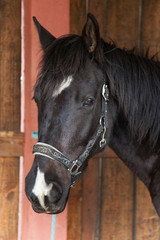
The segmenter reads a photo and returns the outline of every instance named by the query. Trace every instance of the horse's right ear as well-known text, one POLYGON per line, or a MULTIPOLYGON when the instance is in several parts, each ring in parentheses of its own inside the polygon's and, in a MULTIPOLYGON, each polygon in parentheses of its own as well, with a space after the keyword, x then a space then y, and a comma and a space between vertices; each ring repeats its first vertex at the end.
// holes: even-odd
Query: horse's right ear
POLYGON ((87 21, 82 31, 82 36, 84 40, 86 46, 89 53, 93 53, 96 52, 96 51, 99 47, 100 43, 100 39, 99 26, 97 21, 95 17, 90 13, 88 13, 87 17, 87 21))
POLYGON ((34 22, 37 30, 40 42, 43 49, 43 50, 47 50, 46 49, 56 38, 43 27, 41 25, 36 18, 37 17, 33 17, 34 22))

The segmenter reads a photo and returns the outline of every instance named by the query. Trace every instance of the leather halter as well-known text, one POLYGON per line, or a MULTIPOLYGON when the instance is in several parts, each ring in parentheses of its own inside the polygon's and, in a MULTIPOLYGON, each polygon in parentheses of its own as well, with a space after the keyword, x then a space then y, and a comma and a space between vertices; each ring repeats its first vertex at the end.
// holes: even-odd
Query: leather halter
POLYGON ((102 91, 102 113, 100 119, 98 128, 96 133, 89 141, 83 153, 79 156, 77 160, 73 161, 70 160, 57 149, 54 147, 48 144, 40 142, 38 142, 34 145, 33 150, 33 154, 43 156, 59 162, 67 168, 71 175, 71 187, 73 186, 78 176, 82 173, 80 169, 85 161, 89 156, 89 155, 95 144, 101 136, 101 139, 99 143, 100 149, 102 149, 105 147, 106 143, 105 134, 106 136, 106 130, 108 127, 107 106, 107 104, 109 100, 109 92, 107 84, 103 84, 102 91))

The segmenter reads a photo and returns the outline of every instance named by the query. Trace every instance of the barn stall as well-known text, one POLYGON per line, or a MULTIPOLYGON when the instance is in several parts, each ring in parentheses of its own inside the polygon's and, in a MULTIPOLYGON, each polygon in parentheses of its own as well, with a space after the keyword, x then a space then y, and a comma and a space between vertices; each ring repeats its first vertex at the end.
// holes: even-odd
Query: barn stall
POLYGON ((31 0, 16 1, 2 0, 0 6, 0 18, 1 22, 0 31, 0 51, 1 55, 0 74, 0 106, 0 138, 1 142, 0 151, 1 187, 0 202, 1 206, 0 223, 0 239, 37 240, 45 239, 67 240, 88 240, 92 239, 97 240, 109 239, 122 240, 160 240, 160 221, 152 205, 149 194, 145 187, 120 160, 111 149, 107 149, 102 153, 90 160, 89 167, 71 191, 67 208, 62 214, 55 216, 34 213, 24 193, 24 178, 28 172, 33 162, 32 149, 36 141, 33 134, 37 129, 37 121, 36 106, 32 99, 34 85, 37 73, 37 67, 41 54, 40 47, 33 22, 31 16, 36 16, 40 23, 57 37, 70 32, 80 34, 86 19, 86 12, 92 12, 99 22, 101 35, 106 41, 112 39, 120 47, 130 49, 136 46, 140 49, 150 46, 151 56, 160 50, 160 1, 124 0, 125 1, 111 0, 102 1, 98 0, 79 1, 75 0, 44 0, 35 1, 31 0), (23 158, 17 158, 22 155, 22 144, 23 146, 23 158), (21 93, 20 90, 20 74, 21 76, 21 93), (21 100, 21 114, 20 111, 20 98, 21 100))

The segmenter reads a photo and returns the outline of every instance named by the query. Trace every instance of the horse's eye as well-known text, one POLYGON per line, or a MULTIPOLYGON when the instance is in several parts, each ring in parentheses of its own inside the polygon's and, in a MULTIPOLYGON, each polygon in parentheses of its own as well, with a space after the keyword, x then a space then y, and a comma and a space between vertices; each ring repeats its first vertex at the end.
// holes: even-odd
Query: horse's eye
POLYGON ((92 106, 94 103, 95 99, 92 97, 87 98, 83 103, 83 106, 92 106))

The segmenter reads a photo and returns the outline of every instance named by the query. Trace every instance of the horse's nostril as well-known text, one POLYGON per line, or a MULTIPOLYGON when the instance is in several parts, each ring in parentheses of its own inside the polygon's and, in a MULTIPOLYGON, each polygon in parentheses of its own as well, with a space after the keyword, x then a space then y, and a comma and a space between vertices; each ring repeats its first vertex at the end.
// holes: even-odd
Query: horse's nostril
POLYGON ((49 204, 49 200, 48 196, 45 196, 44 198, 45 206, 48 206, 49 204))
POLYGON ((50 196, 51 202, 55 203, 59 201, 61 199, 62 193, 61 187, 56 183, 54 183, 53 186, 52 191, 51 189, 50 196))

